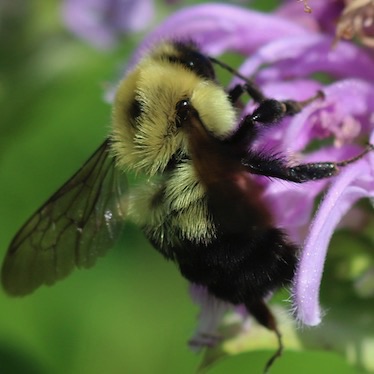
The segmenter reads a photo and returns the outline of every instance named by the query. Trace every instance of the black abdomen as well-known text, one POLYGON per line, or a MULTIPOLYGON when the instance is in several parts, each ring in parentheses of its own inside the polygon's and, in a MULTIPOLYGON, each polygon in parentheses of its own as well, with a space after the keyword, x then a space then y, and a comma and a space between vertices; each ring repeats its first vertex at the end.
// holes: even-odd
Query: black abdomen
POLYGON ((209 244, 198 244, 186 240, 182 241, 180 246, 171 249, 184 277, 193 283, 199 284, 207 287, 211 294, 219 298, 235 304, 251 304, 266 297, 271 292, 289 283, 293 279, 297 257, 297 247, 287 241, 282 231, 276 228, 254 229, 249 233, 240 235, 236 234, 222 234, 209 244))

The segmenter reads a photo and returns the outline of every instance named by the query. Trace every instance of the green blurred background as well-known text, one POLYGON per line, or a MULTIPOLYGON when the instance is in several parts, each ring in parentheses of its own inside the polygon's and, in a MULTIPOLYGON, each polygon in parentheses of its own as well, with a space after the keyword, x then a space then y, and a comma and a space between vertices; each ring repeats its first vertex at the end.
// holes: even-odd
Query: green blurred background
MULTIPOLYGON (((48 373, 110 373, 194 373, 201 357, 189 351, 185 342, 194 332, 197 309, 190 300, 185 280, 181 278, 173 265, 164 261, 150 246, 136 227, 128 225, 119 244, 90 271, 77 271, 67 279, 51 288, 43 287, 32 295, 21 299, 13 299, 0 292, 0 373, 48 373)), ((104 139, 110 123, 110 106, 102 99, 107 82, 115 82, 118 72, 142 35, 128 37, 119 47, 106 51, 99 51, 74 37, 62 25, 60 13, 60 2, 55 0, 2 0, 0 7, 0 220, 0 254, 4 254, 12 237, 24 222, 87 158, 104 139)), ((272 373, 314 373, 319 370, 324 373, 356 373, 336 354, 324 352, 288 352, 272 369, 272 373)), ((208 372, 214 373, 261 373, 270 351, 244 354, 224 361, 208 372)), ((158 19, 172 10, 159 3, 158 19)))

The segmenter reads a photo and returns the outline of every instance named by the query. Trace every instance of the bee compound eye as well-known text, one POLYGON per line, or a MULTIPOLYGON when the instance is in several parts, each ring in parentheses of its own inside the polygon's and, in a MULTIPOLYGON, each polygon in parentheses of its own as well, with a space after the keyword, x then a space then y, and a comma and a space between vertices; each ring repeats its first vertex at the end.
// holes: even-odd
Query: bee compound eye
POLYGON ((190 102, 188 99, 184 99, 179 101, 176 105, 176 123, 177 127, 182 127, 184 122, 187 120, 190 114, 191 106, 190 102))

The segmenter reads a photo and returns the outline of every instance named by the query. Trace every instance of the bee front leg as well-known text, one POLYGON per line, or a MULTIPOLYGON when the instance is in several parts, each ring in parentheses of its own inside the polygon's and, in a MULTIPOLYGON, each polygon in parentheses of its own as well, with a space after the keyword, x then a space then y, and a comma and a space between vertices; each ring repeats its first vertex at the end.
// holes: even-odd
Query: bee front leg
POLYGON ((324 94, 322 91, 318 91, 315 95, 307 99, 302 101, 290 100, 279 101, 271 98, 266 98, 258 103, 260 104, 252 114, 251 118, 254 122, 258 122, 266 124, 271 124, 276 123, 283 119, 286 116, 291 116, 296 114, 300 112, 308 105, 318 99, 324 98, 324 94))
POLYGON ((298 101, 289 99, 281 101, 272 98, 268 98, 262 91, 253 81, 246 79, 244 84, 238 84, 228 91, 229 100, 234 104, 236 104, 240 97, 246 92, 259 105, 250 117, 253 121, 267 124, 277 122, 287 115, 294 115, 300 112, 305 107, 317 99, 323 99, 325 94, 321 91, 319 91, 314 95, 306 100, 298 101))
POLYGON ((249 94, 249 95, 255 102, 260 103, 266 99, 266 97, 262 92, 261 90, 253 81, 246 79, 244 84, 237 84, 232 88, 229 90, 228 95, 230 100, 234 105, 238 101, 241 96, 245 93, 249 94))
POLYGON ((236 131, 226 142, 239 145, 242 144, 247 146, 254 140, 261 129, 258 124, 259 123, 267 126, 267 127, 275 125, 285 117, 295 115, 312 102, 325 96, 322 91, 318 91, 315 95, 303 101, 288 100, 280 101, 271 98, 267 98, 253 82, 249 81, 242 85, 236 85, 229 93, 230 100, 235 104, 243 93, 247 92, 259 105, 252 114, 246 115, 240 122, 236 131))

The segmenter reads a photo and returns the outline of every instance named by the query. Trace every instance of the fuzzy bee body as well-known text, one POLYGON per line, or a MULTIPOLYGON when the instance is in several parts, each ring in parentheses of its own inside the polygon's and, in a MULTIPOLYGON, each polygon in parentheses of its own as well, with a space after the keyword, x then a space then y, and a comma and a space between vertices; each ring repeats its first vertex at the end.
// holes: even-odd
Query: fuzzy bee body
MULTIPOLYGON (((163 45, 151 55, 152 63, 147 60, 128 79, 136 82, 131 97, 122 97, 120 85, 114 111, 114 148, 117 160, 121 166, 141 172, 156 180, 153 185, 148 186, 149 191, 141 191, 131 199, 129 213, 151 242, 166 258, 174 260, 178 264, 182 274, 191 282, 206 286, 213 295, 235 304, 243 303, 247 305, 260 301, 271 292, 291 280, 296 261, 296 248, 287 242, 282 232, 274 227, 270 212, 262 200, 262 191, 240 161, 248 152, 246 142, 230 141, 237 129, 237 112, 227 93, 216 82, 211 62, 191 44, 174 43, 163 45), (180 100, 188 100, 199 120, 183 119, 177 107, 180 100), (161 111, 159 101, 153 101, 157 91, 163 97, 161 101, 165 106, 161 111), (146 154, 143 149, 149 147, 149 139, 154 137, 153 149, 146 154), (136 107, 136 111, 123 109, 123 102, 131 108, 136 107), (128 139, 128 123, 132 123, 131 135, 128 139), (130 159, 126 155, 131 154, 141 159, 130 159), (163 121, 156 116, 165 116, 163 121), (157 135, 153 129, 157 125, 157 135)), ((121 85, 128 87, 130 83, 126 80, 121 85)))
MULTIPOLYGON (((147 238, 166 258, 174 261, 178 264, 182 274, 191 282, 206 286, 212 295, 235 304, 248 304, 262 300, 271 292, 289 282, 292 278, 296 261, 296 247, 290 244, 279 229, 274 228, 270 212, 261 198, 261 188, 243 171, 234 172, 226 162, 222 167, 222 177, 207 187, 198 174, 192 160, 182 160, 165 173, 160 184, 155 188, 155 184, 147 187, 155 193, 139 191, 140 196, 133 196, 129 214, 143 230, 147 238)), ((211 157, 212 153, 205 147, 205 157, 211 157)), ((232 161, 240 165, 240 158, 232 161)))
POLYGON ((147 54, 119 84, 113 107, 113 128, 110 136, 79 171, 48 200, 24 225, 11 242, 2 269, 2 284, 9 294, 19 296, 30 293, 43 284, 49 285, 65 277, 76 267, 89 267, 112 246, 118 237, 125 219, 135 222, 153 245, 163 256, 177 264, 183 276, 191 282, 205 287, 211 295, 235 305, 244 304, 249 312, 263 325, 277 333, 279 348, 266 367, 282 352, 281 337, 274 318, 264 301, 268 295, 291 281, 296 267, 298 249, 274 223, 271 210, 263 200, 263 190, 253 176, 257 174, 299 183, 330 177, 336 174, 339 168, 355 161, 371 150, 372 145, 355 158, 341 162, 310 163, 290 166, 279 157, 252 150, 251 146, 264 125, 270 127, 285 116, 295 114, 322 94, 302 102, 289 100, 279 101, 265 97, 255 84, 216 59, 204 56, 192 42, 164 42, 147 54), (213 64, 218 64, 236 75, 244 81, 227 92, 216 81, 213 64), (259 104, 256 110, 240 119, 236 103, 245 92, 259 104), (143 182, 129 190, 122 175, 122 171, 136 173, 143 182))

